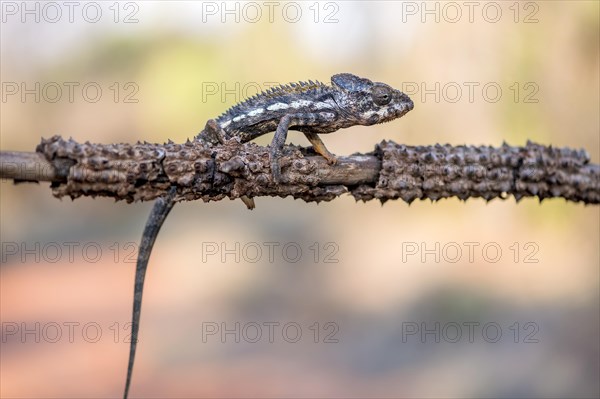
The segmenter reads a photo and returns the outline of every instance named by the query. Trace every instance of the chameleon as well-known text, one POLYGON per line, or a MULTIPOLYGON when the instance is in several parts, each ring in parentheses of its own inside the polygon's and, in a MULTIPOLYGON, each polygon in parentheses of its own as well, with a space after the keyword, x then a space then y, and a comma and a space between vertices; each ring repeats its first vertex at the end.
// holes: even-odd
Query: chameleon
MULTIPOLYGON (((275 132, 269 149, 272 178, 275 184, 283 184, 279 162, 289 130, 301 131, 312 145, 315 151, 332 164, 337 163, 337 157, 328 150, 318 135, 357 125, 367 126, 390 121, 401 117, 414 108, 413 101, 404 93, 385 84, 347 73, 331 76, 331 85, 315 81, 292 83, 271 88, 248 99, 230 108, 217 118, 208 120, 205 128, 193 139, 205 145, 214 146, 232 139, 244 143, 271 132, 275 132)), ((144 281, 151 250, 162 225, 173 207, 176 189, 173 185, 165 196, 156 200, 143 232, 136 265, 130 349, 124 397, 127 398, 131 381, 138 337, 144 281)), ((254 208, 253 198, 241 197, 249 210, 254 208)))

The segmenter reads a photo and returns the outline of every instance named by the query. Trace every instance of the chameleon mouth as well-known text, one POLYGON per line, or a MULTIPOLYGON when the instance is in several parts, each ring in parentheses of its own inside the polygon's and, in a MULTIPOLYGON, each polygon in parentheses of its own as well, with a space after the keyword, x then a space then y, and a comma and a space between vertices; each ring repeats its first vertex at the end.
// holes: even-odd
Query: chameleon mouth
POLYGON ((410 111, 414 108, 414 104, 412 100, 408 99, 408 101, 402 103, 401 108, 400 106, 397 110, 397 117, 400 117, 404 115, 410 111))
POLYGON ((403 116, 411 110, 408 107, 404 106, 402 106, 396 110, 395 117, 397 117, 398 118, 403 116))

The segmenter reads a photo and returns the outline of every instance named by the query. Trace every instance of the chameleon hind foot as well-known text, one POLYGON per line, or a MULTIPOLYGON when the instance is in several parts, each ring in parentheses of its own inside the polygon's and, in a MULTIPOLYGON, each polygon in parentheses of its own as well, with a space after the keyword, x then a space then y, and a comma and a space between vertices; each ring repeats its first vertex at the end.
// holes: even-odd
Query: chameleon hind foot
POLYGON ((209 119, 206 124, 204 129, 196 136, 196 139, 210 143, 213 145, 221 144, 225 143, 226 139, 226 132, 220 127, 215 119, 209 119))

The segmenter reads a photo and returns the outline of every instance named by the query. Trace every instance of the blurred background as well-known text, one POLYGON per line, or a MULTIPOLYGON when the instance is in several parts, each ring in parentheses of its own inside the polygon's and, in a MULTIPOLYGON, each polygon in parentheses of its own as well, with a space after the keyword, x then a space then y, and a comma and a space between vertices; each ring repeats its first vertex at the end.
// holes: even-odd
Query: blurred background
MULTIPOLYGON (((249 213, 240 201, 178 203, 157 240, 147 274, 137 358, 130 395, 140 397, 599 397, 599 322, 600 208, 554 200, 468 201, 357 203, 347 195, 329 203, 309 204, 289 198, 256 198, 257 209, 249 213)), ((594 163, 600 163, 599 116, 599 2, 592 1, 494 2, 187 2, 7 2, 1 2, 1 150, 33 151, 41 139, 55 134, 91 142, 184 141, 233 104, 275 84, 311 79, 327 82, 334 73, 349 72, 405 90, 415 102, 415 109, 399 121, 371 127, 355 127, 322 137, 329 149, 339 155, 370 151, 384 138, 407 144, 523 145, 528 141, 586 149, 594 163)), ((0 365, 1 397, 120 397, 125 381, 137 246, 151 203, 120 204, 107 199, 56 200, 46 183, 16 185, 2 180, 0 202, 2 255, 0 271, 2 337, 0 365)), ((309 145, 301 134, 291 131, 287 143, 309 145)), ((267 146, 272 134, 256 140, 267 146)))

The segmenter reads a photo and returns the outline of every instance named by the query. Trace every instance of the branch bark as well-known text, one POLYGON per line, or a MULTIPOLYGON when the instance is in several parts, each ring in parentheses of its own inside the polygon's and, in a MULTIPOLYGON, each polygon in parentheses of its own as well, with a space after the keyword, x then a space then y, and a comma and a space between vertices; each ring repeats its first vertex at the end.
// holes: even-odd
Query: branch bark
POLYGON ((287 146, 281 161, 284 183, 276 186, 271 178, 268 148, 251 143, 232 141, 211 148, 198 142, 155 144, 146 143, 128 144, 82 144, 56 136, 42 141, 34 153, 0 152, 0 177, 21 181, 50 181, 55 197, 105 196, 128 202, 150 200, 165 195, 169 187, 176 186, 176 201, 194 200, 213 201, 229 198, 267 196, 292 197, 310 201, 328 201, 348 192, 358 200, 378 199, 383 202, 400 198, 409 203, 416 199, 436 200, 455 196, 461 199, 481 197, 487 200, 513 195, 517 200, 529 196, 536 196, 541 200, 551 197, 560 197, 570 201, 596 204, 600 202, 600 165, 590 163, 589 155, 585 151, 551 147, 528 142, 525 147, 453 146, 448 145, 410 146, 383 141, 377 145, 374 152, 339 158, 338 164, 330 165, 321 157, 302 147, 287 146))

